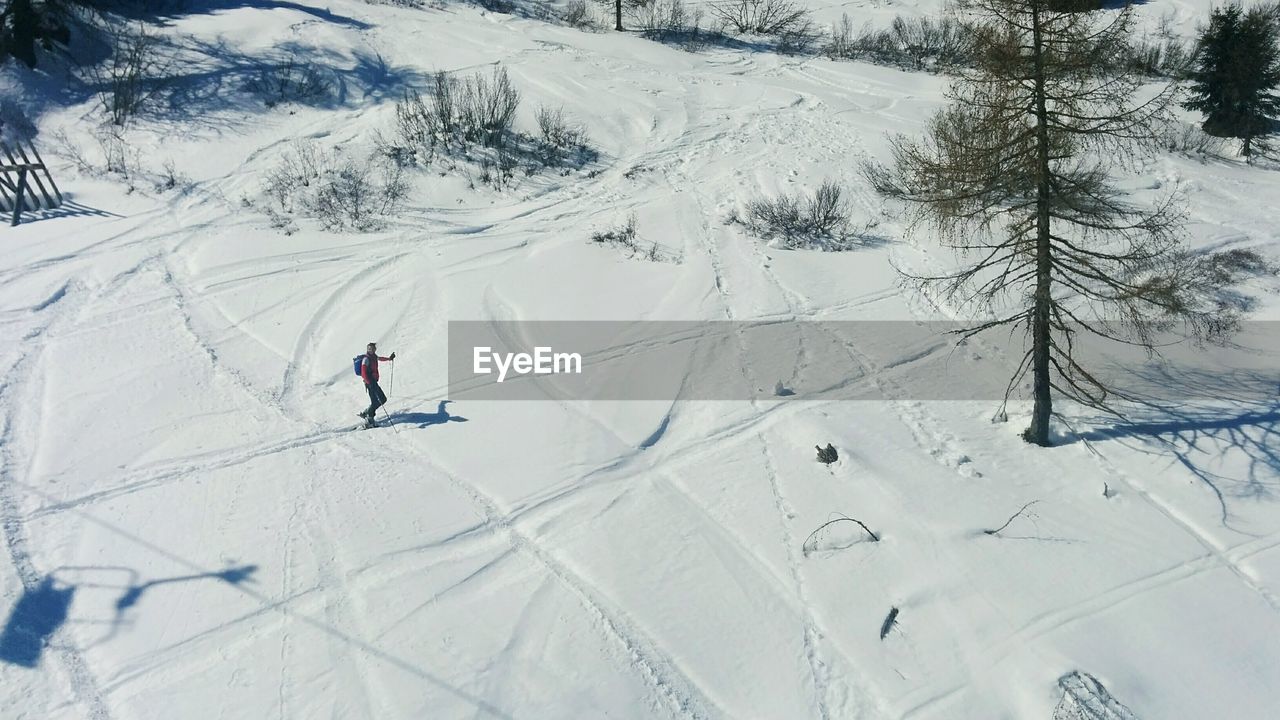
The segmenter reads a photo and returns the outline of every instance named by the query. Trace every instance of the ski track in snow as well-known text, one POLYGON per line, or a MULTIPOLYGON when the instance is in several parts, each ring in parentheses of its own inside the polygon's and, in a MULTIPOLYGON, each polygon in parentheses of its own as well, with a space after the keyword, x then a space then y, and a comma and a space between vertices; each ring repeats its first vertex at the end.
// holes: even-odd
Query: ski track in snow
MULTIPOLYGON (((16 574, 26 592, 34 592, 44 577, 33 559, 19 504, 14 492, 17 482, 13 450, 15 444, 16 407, 38 407, 35 416, 22 418, 23 426, 40 426, 42 419, 43 402, 25 403, 17 396, 19 388, 26 390, 25 397, 29 398, 44 391, 44 379, 38 368, 44 345, 42 338, 34 338, 35 347, 0 380, 0 407, 4 408, 0 438, 0 520, 9 557, 16 574), (16 381, 20 370, 28 382, 18 385, 16 381)), ((49 638, 69 682, 71 695, 84 709, 89 720, 109 720, 110 715, 95 677, 76 645, 70 631, 63 630, 49 638)), ((78 306, 77 299, 63 292, 56 304, 47 304, 38 312, 52 316, 41 328, 39 335, 47 335, 52 328, 54 332, 67 317, 73 315, 78 306)), ((25 478, 30 472, 30 466, 20 472, 25 478)), ((82 290, 74 295, 88 294, 82 290)))
POLYGON ((782 528, 782 540, 786 547, 788 560, 796 595, 804 611, 803 618, 804 651, 813 678, 816 699, 820 717, 826 720, 832 717, 830 695, 831 673, 821 654, 820 647, 822 635, 812 610, 813 604, 806 590, 797 549, 799 542, 791 527, 797 515, 783 495, 774 462, 764 437, 760 434, 759 441, 763 456, 764 470, 768 478, 778 513, 778 521, 782 528))
MULTIPOLYGON (((1238 580, 1241 585, 1260 597, 1275 613, 1280 614, 1280 598, 1265 588, 1241 565, 1242 557, 1231 557, 1234 553, 1206 533, 1173 506, 1161 500, 1138 481, 1122 470, 1095 447, 1091 440, 1081 438, 1081 442, 1103 472, 1142 498, 1144 502, 1168 519, 1172 525, 1177 527, 1203 547, 1207 554, 1205 560, 1211 560, 1213 565, 1227 569, 1238 580)), ((1223 526, 1227 528, 1226 518, 1223 518, 1223 526)))
MULTIPOLYGON (((821 719, 861 716, 863 711, 851 709, 844 704, 855 695, 844 689, 838 692, 834 686, 849 684, 848 678, 833 677, 828 655, 837 652, 834 647, 823 649, 823 634, 816 613, 816 605, 806 591, 800 559, 796 554, 799 542, 791 527, 796 516, 786 500, 764 432, 758 432, 753 437, 758 446, 774 500, 787 556, 792 593, 799 604, 803 647, 813 684, 814 701, 821 719)), ((702 222, 700 234, 713 271, 715 288, 720 297, 725 319, 754 319, 751 313, 735 309, 735 284, 730 277, 721 242, 716 241, 727 234, 711 228, 710 219, 724 217, 727 209, 722 203, 708 208, 711 203, 703 197, 696 183, 682 170, 698 158, 697 152, 680 157, 669 171, 677 177, 671 186, 685 188, 694 195, 702 222)), ((790 302, 794 298, 767 268, 754 241, 729 238, 736 255, 734 267, 746 266, 759 268, 790 302)), ((731 132, 722 131, 710 138, 697 140, 694 144, 700 154, 710 155, 721 149, 719 141, 730 136, 731 132)), ((804 354, 803 337, 795 373, 800 372, 804 354)), ((751 400, 755 418, 762 418, 761 408, 757 401, 751 400)), ((739 353, 745 358, 747 351, 739 336, 739 353)), ((753 376, 748 378, 751 387, 759 386, 759 379, 753 376)), ((752 368, 744 364, 746 372, 751 376, 752 368)), ((865 692, 860 695, 865 698, 871 696, 865 692)))
MULTIPOLYGON (((901 388, 883 375, 884 368, 877 364, 848 339, 831 332, 828 325, 819 325, 826 335, 846 348, 849 354, 872 380, 883 396, 892 399, 902 421, 911 431, 917 442, 935 460, 967 477, 981 477, 981 473, 972 466, 970 457, 958 447, 954 436, 939 429, 940 423, 919 402, 905 399, 901 388)), ((813 318, 878 300, 896 294, 897 289, 872 294, 870 299, 859 298, 830 308, 816 308, 799 292, 787 286, 773 271, 760 245, 751 238, 735 238, 737 248, 746 247, 752 258, 746 262, 751 267, 758 268, 762 277, 783 297, 792 318, 813 318)), ((714 242, 708 242, 707 247, 715 273, 717 289, 727 298, 731 293, 726 281, 720 252, 714 242)), ((698 183, 682 174, 680 186, 690 189, 699 200, 703 218, 724 217, 728 208, 722 204, 712 209, 705 206, 698 193, 698 183)), ((864 188, 858 199, 864 208, 874 208, 875 201, 864 188)), ((714 139, 697 141, 697 148, 715 148, 714 139)), ((731 305, 726 303, 726 317, 731 320, 737 317, 731 305)), ((833 138, 825 138, 819 146, 838 147, 833 138)), ((690 164, 693 157, 682 158, 682 165, 690 164)), ((704 224, 703 231, 709 234, 710 228, 704 224)), ((805 349, 801 335, 801 353, 805 349)), ((745 315, 742 319, 756 319, 745 315)), ((700 151, 710 155, 711 150, 700 151)))
POLYGON ((424 457, 423 462, 448 480, 453 487, 484 513, 486 523, 505 535, 513 548, 531 557, 578 597, 583 607, 605 634, 612 637, 632 660, 633 665, 661 698, 674 717, 701 718, 724 716, 723 710, 691 679, 682 670, 677 662, 666 654, 618 609, 607 609, 604 598, 587 580, 570 569, 537 542, 536 538, 522 531, 507 519, 494 499, 474 485, 434 465, 429 459, 424 457), (713 709, 718 715, 709 714, 713 709))
MULTIPOLYGON (((97 505, 182 486, 188 480, 288 453, 305 457, 298 477, 275 478, 285 518, 271 593, 241 589, 258 607, 118 667, 100 683, 76 646, 74 624, 58 631, 53 649, 77 703, 91 720, 109 720, 109 698, 158 672, 193 675, 217 662, 207 645, 247 646, 258 637, 229 637, 238 624, 272 619, 256 628, 277 643, 274 714, 284 720, 312 712, 316 678, 309 674, 314 635, 324 636, 326 687, 349 713, 368 718, 393 714, 388 668, 409 672, 474 706, 474 717, 503 716, 518 680, 498 671, 504 658, 536 660, 535 633, 553 587, 568 590, 610 657, 645 684, 653 710, 674 718, 732 718, 735 698, 720 696, 659 627, 652 627, 548 539, 551 525, 568 520, 576 502, 608 486, 621 486, 603 515, 628 492, 658 492, 691 509, 738 579, 779 600, 795 615, 779 621, 798 637, 811 687, 794 717, 877 717, 888 712, 855 660, 831 634, 846 609, 817 593, 803 552, 792 491, 769 436, 818 405, 759 403, 699 428, 673 404, 631 449, 511 501, 480 477, 468 477, 432 455, 431 442, 408 435, 361 436, 327 428, 322 402, 335 403, 315 353, 345 309, 387 279, 409 275, 415 283, 439 285, 516 266, 532 257, 541 228, 597 225, 603 208, 624 213, 660 194, 677 201, 689 198, 697 212, 697 227, 683 227, 689 260, 705 261, 711 275, 700 279, 721 320, 836 318, 901 296, 896 286, 817 304, 772 268, 769 248, 720 222, 734 204, 703 178, 720 158, 737 157, 742 166, 781 176, 795 157, 773 158, 772 151, 803 133, 807 163, 834 165, 863 150, 860 141, 822 124, 787 124, 790 114, 823 107, 824 94, 858 93, 859 110, 895 118, 908 92, 880 81, 850 79, 813 64, 717 50, 692 71, 676 70, 679 90, 644 90, 649 123, 617 157, 602 157, 599 181, 546 187, 529 197, 501 198, 482 210, 439 208, 435 226, 391 228, 389 239, 226 262, 189 273, 183 264, 202 244, 246 222, 226 195, 242 189, 238 170, 201 183, 189 194, 137 215, 82 247, 0 270, 0 282, 64 270, 68 276, 41 300, 3 317, 35 317, 23 363, 0 378, 0 517, 11 564, 28 592, 42 577, 27 525, 84 512, 97 505), (42 366, 45 339, 92 329, 81 317, 96 305, 125 300, 130 282, 158 277, 177 316, 185 345, 248 406, 263 411, 290 431, 280 437, 140 464, 67 497, 52 497, 31 475, 48 417, 42 366), (530 561, 543 573, 474 697, 378 645, 385 637, 460 588, 492 579, 512 557, 530 561), (343 503, 376 505, 368 487, 344 497, 325 485, 325 455, 329 452, 393 456, 427 481, 441 481, 478 514, 480 521, 430 542, 404 545, 349 568, 344 553, 343 503), (222 337, 207 329, 225 325, 227 334, 286 305, 285 300, 243 314, 218 301, 220 293, 237 294, 290 272, 340 263, 348 267, 317 284, 274 386, 256 380, 221 356, 222 337), (750 448, 764 472, 776 527, 761 534, 785 548, 785 573, 742 531, 718 519, 674 471, 729 448, 750 448), (458 554, 499 541, 507 546, 471 572, 407 607, 376 636, 357 581, 368 572, 430 550, 458 554), (770 89, 787 88, 795 102, 734 115, 721 88, 748 79, 770 89), (106 259, 125 259, 126 269, 96 285, 78 274, 106 259), (662 193, 622 176, 644 166, 662 193), (477 252, 448 252, 479 239, 496 242, 477 252)), ((1084 439, 1099 469, 1204 548, 1204 555, 1123 582, 1083 601, 1037 612, 972 656, 993 665, 1041 638, 1172 585, 1222 568, 1280 615, 1280 601, 1243 561, 1279 545, 1276 533, 1230 548, 1084 439)), ((943 350, 879 362, 851 339, 826 330, 879 390, 922 456, 970 482, 985 477, 962 440, 924 403, 909 398, 884 372, 943 350)), ((573 53, 621 78, 612 100, 637 95, 626 83, 659 85, 667 71, 636 60, 597 56, 563 43, 540 40, 512 56, 573 53)), ((550 399, 584 439, 626 446, 627 438, 594 408, 559 397, 548 387, 550 399)), ((336 121, 355 126, 359 109, 294 125, 292 136, 259 144, 247 155, 250 161, 271 159, 295 136, 326 137, 336 121)), ((914 685, 903 718, 932 712, 967 688, 948 679, 914 685)), ((497 323, 527 316, 505 286, 489 280, 479 307, 482 319, 497 323)), ((433 330, 444 321, 414 296, 400 306, 390 326, 414 325, 415 313, 433 312, 433 330)), ((570 99, 563 87, 523 71, 518 79, 551 98, 570 99)), ((803 378, 812 357, 801 336, 788 382, 803 378)), ((860 186, 854 199, 862 212, 874 213, 878 201, 860 186)), ((245 500, 234 486, 225 511, 232 516, 245 500)), ((622 344, 602 357, 619 357, 648 347, 622 344)), ((440 397, 444 388, 419 385, 417 399, 440 397)), ((675 282, 655 306, 686 289, 675 282)), ((745 368, 752 388, 764 380, 745 368)), ((487 70, 489 62, 464 65, 487 70)))
POLYGON ((161 468, 126 476, 115 486, 77 497, 45 504, 27 514, 27 520, 33 520, 68 510, 81 508, 108 500, 163 486, 172 482, 179 482, 190 476, 243 465, 258 459, 286 451, 326 442, 346 434, 346 430, 321 431, 279 441, 269 442, 247 448, 209 453, 206 460, 198 462, 188 462, 164 463, 161 468))
MULTIPOLYGON (((699 688, 618 612, 606 610, 593 587, 504 519, 494 500, 475 487, 450 475, 450 481, 483 510, 490 526, 505 532, 514 548, 537 559, 554 578, 578 595, 586 612, 595 617, 600 628, 620 644, 635 666, 676 716, 694 718, 712 717, 709 710, 717 708, 699 688)), ((192 296, 170 261, 160 261, 157 253, 121 278, 127 279, 151 264, 173 292, 185 329, 216 371, 230 373, 240 386, 260 402, 286 414, 297 409, 298 377, 307 375, 308 350, 329 315, 363 284, 382 273, 405 255, 395 255, 363 268, 343 279, 322 301, 297 338, 292 361, 287 364, 278 397, 286 404, 282 407, 220 364, 215 346, 196 331, 183 298, 192 296)), ((232 467, 287 450, 305 448, 339 437, 337 432, 318 432, 248 448, 218 452, 198 462, 181 462, 128 479, 113 487, 44 506, 30 515, 30 520, 149 490, 192 475, 232 467)), ((325 589, 325 622, 335 626, 357 625, 355 617, 343 611, 341 576, 331 567, 332 533, 311 518, 318 509, 295 504, 285 526, 285 547, 279 593, 282 598, 300 598, 293 577, 300 539, 309 538, 305 546, 319 563, 319 582, 325 589)), ((40 579, 28 556, 6 457, 6 479, 0 499, 4 507, 6 539, 16 569, 29 589, 40 579)), ((289 670, 297 664, 292 639, 296 623, 291 615, 282 620, 277 708, 281 718, 292 717, 293 679, 289 670)), ((79 654, 69 646, 60 653, 77 692, 94 720, 107 718, 104 705, 79 654)), ((51 267, 76 255, 28 265, 21 272, 51 267)), ((109 239, 92 246, 93 252, 113 252, 109 239)), ((360 671, 356 687, 368 687, 369 679, 360 671)), ((6 447, 14 422, 6 417, 6 447)), ((315 497, 314 475, 309 490, 302 497, 315 497)), ((362 703, 370 717, 367 692, 362 703)), ((12 385, 5 383, 5 401, 12 385)))

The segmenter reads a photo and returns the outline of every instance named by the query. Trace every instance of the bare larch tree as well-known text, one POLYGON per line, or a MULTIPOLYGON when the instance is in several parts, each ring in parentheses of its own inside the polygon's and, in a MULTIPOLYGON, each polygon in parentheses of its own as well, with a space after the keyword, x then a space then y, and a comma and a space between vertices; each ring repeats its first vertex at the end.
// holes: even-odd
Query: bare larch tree
POLYGON ((938 300, 984 312, 959 333, 966 338, 994 327, 1023 328, 1031 340, 1007 387, 1005 400, 1028 371, 1032 374, 1033 413, 1024 437, 1030 444, 1049 445, 1053 393, 1059 393, 1094 407, 1108 409, 1114 391, 1077 362, 1072 339, 1081 331, 1152 348, 1155 332, 1179 326, 1198 338, 1221 336, 1237 323, 1232 310, 1215 301, 1213 261, 1187 252, 1181 242, 1182 214, 1173 195, 1145 209, 1125 198, 1110 177, 1121 166, 1134 167, 1156 147, 1173 101, 1174 87, 1148 87, 1122 62, 1134 23, 1130 8, 1111 14, 1054 11, 1052 0, 973 0, 976 61, 948 90, 950 105, 933 116, 922 139, 893 138, 891 166, 868 166, 868 173, 877 186, 908 201, 915 212, 913 226, 928 225, 967 261, 955 273, 922 277, 901 269, 907 282, 938 300))
POLYGON ((612 7, 614 11, 615 26, 615 30, 620 32, 624 31, 623 20, 624 10, 631 10, 646 5, 649 0, 594 0, 599 4, 606 7, 612 7))

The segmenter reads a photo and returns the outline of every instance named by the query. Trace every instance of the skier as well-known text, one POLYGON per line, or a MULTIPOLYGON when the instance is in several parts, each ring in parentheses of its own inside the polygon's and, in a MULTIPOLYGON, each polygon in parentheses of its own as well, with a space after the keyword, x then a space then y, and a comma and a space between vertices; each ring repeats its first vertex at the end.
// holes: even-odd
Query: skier
POLYGON ((375 414, 378 409, 387 402, 387 397, 378 384, 379 376, 378 361, 394 361, 396 353, 392 352, 389 357, 380 357, 377 353, 376 343, 371 342, 367 346, 366 353, 362 360, 361 367, 361 376, 366 386, 371 403, 368 409, 360 413, 360 417, 366 418, 366 427, 372 427, 376 425, 375 414))

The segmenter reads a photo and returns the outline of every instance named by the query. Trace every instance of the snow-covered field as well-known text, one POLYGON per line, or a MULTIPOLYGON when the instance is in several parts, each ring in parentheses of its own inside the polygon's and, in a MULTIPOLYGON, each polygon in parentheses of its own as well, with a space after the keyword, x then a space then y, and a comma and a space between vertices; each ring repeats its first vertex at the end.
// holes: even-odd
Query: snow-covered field
MULTIPOLYGON (((1019 439, 1028 408, 1015 403, 1005 424, 989 422, 998 402, 932 402, 904 395, 887 402, 448 402, 445 337, 449 320, 909 320, 948 315, 900 289, 893 267, 940 267, 955 260, 927 236, 907 235, 856 171, 862 157, 886 159, 886 132, 916 132, 943 101, 944 76, 714 47, 694 54, 627 34, 591 33, 460 5, 418 10, 344 0, 263 3, 193 2, 162 29, 184 48, 185 108, 142 117, 127 133, 139 168, 131 182, 79 172, 53 137, 60 130, 92 156, 95 98, 51 91, 59 80, 7 66, 0 90, 34 116, 70 210, 0 230, 0 510, 7 556, 0 564, 0 718, 23 718, 899 718, 1050 719, 1069 672, 1090 673, 1139 719, 1273 718, 1280 703, 1280 406, 1274 394, 1222 392, 1126 423, 1076 409, 1056 448, 1035 450, 1019 439), (468 189, 463 178, 416 172, 405 211, 378 233, 328 233, 306 218, 285 235, 262 212, 264 175, 300 137, 361 154, 393 126, 394 101, 436 70, 484 70, 501 60, 525 98, 519 123, 529 129, 538 103, 559 106, 585 126, 602 157, 587 171, 519 178, 511 190, 468 189), (844 254, 775 250, 723 220, 756 194, 811 189, 826 177, 847 185, 858 223, 876 219, 885 243, 844 254), (337 78, 333 103, 268 109, 242 91, 240 74, 287 46, 337 78), (397 357, 389 407, 397 426, 353 433, 365 396, 348 360, 372 340, 397 357), (681 256, 681 262, 645 263, 587 239, 634 212, 641 239, 681 256), (805 544, 812 530, 842 513, 860 519, 882 537, 874 543, 838 524, 805 544), (166 160, 191 182, 171 191, 153 189, 166 160), (840 449, 831 467, 814 461, 815 442, 840 449), (983 534, 1035 500, 999 537, 983 534)), ((1195 247, 1280 249, 1280 173, 1166 154, 1133 175, 1133 189, 1183 188, 1195 247)), ((944 377, 951 348, 853 345, 850 356, 868 373, 908 362, 944 377)), ((853 2, 817 7, 823 22, 937 11, 929 0, 919 5, 853 2)), ((1280 320, 1280 282, 1258 277, 1243 289, 1258 299, 1254 320, 1280 320)), ((1151 26, 1165 11, 1189 35, 1209 2, 1143 5, 1151 26)), ((808 367, 796 356, 748 378, 765 389, 782 379, 803 390, 808 367)))

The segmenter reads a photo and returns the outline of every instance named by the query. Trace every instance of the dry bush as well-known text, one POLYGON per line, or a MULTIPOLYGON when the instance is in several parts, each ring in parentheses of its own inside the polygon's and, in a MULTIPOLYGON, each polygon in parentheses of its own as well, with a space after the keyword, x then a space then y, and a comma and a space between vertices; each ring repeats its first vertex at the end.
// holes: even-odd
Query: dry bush
POLYGON ((323 150, 314 143, 300 141, 282 157, 278 165, 267 173, 265 193, 276 201, 280 214, 297 214, 318 219, 326 229, 368 231, 381 227, 384 219, 393 215, 408 191, 400 166, 377 153, 360 161, 336 149, 323 150))
POLYGON ((736 216, 730 219, 740 222, 753 234, 764 239, 778 239, 785 247, 793 249, 808 248, 835 251, 849 250, 863 243, 862 231, 855 232, 850 225, 850 211, 841 187, 833 181, 828 180, 823 182, 811 197, 784 194, 771 198, 756 198, 748 203, 745 218, 736 216))
POLYGON ((496 65, 490 80, 479 74, 467 77, 461 84, 456 103, 457 123, 464 139, 470 142, 478 142, 490 147, 495 147, 505 144, 520 103, 520 94, 512 85, 505 67, 496 65))
POLYGON ((1147 76, 1180 79, 1188 77, 1193 67, 1196 53, 1194 47, 1176 38, 1165 38, 1159 41, 1153 41, 1143 37, 1130 42, 1122 61, 1134 71, 1147 76))
POLYGON ((401 166, 430 164, 439 156, 449 158, 449 169, 463 168, 471 179, 469 167, 478 167, 478 182, 500 188, 511 186, 521 168, 527 176, 547 167, 565 168, 562 175, 596 160, 599 154, 589 146, 586 130, 567 118, 561 109, 542 107, 536 112, 537 135, 518 132, 513 124, 520 105, 520 94, 511 83, 506 71, 499 66, 490 77, 475 75, 460 80, 443 73, 436 73, 426 95, 410 90, 395 106, 395 137, 379 142, 379 151, 401 166))
POLYGON ((590 236, 593 242, 619 246, 633 251, 637 251, 637 218, 633 212, 623 224, 600 231, 595 232, 590 236))
POLYGON ((425 157, 418 158, 424 162, 431 162, 439 148, 446 148, 459 137, 456 131, 457 115, 454 98, 454 81, 445 72, 438 72, 433 75, 430 93, 426 99, 415 90, 408 90, 395 107, 396 131, 401 147, 410 153, 425 153, 425 157))
POLYGON ((592 242, 611 245, 624 251, 627 257, 655 262, 680 262, 680 256, 659 245, 656 241, 646 244, 639 239, 638 235, 636 214, 631 213, 623 224, 595 232, 591 236, 592 242))
POLYGON ((395 107, 397 134, 404 146, 416 152, 425 150, 428 163, 439 150, 463 149, 476 144, 497 148, 505 146, 511 138, 514 119, 519 107, 520 94, 512 85, 505 69, 498 65, 489 79, 477 74, 460 81, 443 72, 435 73, 427 98, 410 89, 395 107))
POLYGON ((749 34, 770 36, 778 35, 809 21, 809 11, 801 5, 791 0, 727 0, 710 5, 712 16, 722 21, 728 29, 738 34, 749 34))
POLYGON ((55 152, 70 159, 80 173, 90 176, 112 175, 126 182, 132 191, 135 177, 141 172, 141 151, 127 142, 124 127, 107 123, 93 129, 92 136, 97 147, 95 151, 86 149, 71 139, 64 128, 53 133, 55 152))
POLYGON ((97 87, 101 104, 113 125, 122 126, 156 99, 165 86, 173 60, 163 45, 161 39, 140 23, 136 27, 118 26, 105 29, 112 49, 111 55, 104 61, 88 69, 89 80, 97 87))
POLYGON ((781 30, 774 34, 775 42, 775 49, 778 53, 786 55, 808 55, 813 53, 821 38, 821 34, 816 24, 807 17, 801 21, 781 30))
POLYGON ((597 24, 590 11, 586 0, 570 0, 560 15, 560 20, 570 27, 586 30, 597 30, 597 24))
POLYGON ((1180 123, 1175 123, 1168 128, 1165 143, 1171 152, 1206 158, 1225 158, 1226 139, 1208 134, 1198 124, 1180 123))
POLYGON ((328 101, 332 92, 332 83, 322 70, 294 53, 278 63, 262 70, 245 84, 249 91, 261 97, 268 108, 283 104, 294 103, 305 105, 318 105, 328 101))
POLYGON ((661 42, 678 44, 688 50, 696 50, 705 45, 710 39, 712 34, 702 28, 704 14, 701 8, 689 9, 682 0, 651 0, 648 2, 633 6, 630 13, 633 24, 645 38, 661 42))
POLYGON ((581 165, 592 155, 585 130, 579 125, 568 120, 561 108, 551 108, 547 106, 540 106, 536 116, 539 133, 537 139, 542 165, 550 167, 557 167, 569 164, 581 165))
POLYGON ((838 25, 834 26, 823 53, 834 59, 862 60, 911 69, 947 68, 964 66, 970 62, 972 50, 971 29, 955 18, 948 15, 936 20, 927 17, 911 18, 895 17, 889 29, 874 30, 869 24, 856 31, 846 13, 838 25))

